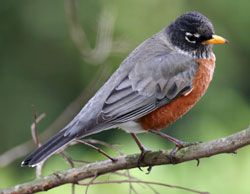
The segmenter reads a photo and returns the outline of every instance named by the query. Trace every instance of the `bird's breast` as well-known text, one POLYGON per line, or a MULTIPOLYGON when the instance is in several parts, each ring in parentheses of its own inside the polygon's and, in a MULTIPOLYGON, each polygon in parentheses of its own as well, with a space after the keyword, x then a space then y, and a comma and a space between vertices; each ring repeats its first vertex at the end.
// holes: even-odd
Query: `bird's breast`
POLYGON ((180 96, 169 103, 144 116, 137 121, 140 123, 144 130, 157 129, 159 130, 165 128, 169 125, 174 122, 183 115, 191 109, 199 99, 203 96, 207 89, 212 79, 213 74, 215 66, 215 59, 214 55, 209 59, 198 59, 197 62, 199 65, 197 72, 193 80, 193 86, 191 92, 185 95, 180 96))

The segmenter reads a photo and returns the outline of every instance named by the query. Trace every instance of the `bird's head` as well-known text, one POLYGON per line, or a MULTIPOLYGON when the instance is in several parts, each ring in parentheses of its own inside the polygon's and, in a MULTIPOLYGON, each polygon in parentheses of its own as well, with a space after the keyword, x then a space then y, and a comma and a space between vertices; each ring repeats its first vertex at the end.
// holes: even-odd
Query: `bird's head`
POLYGON ((198 54, 203 52, 204 51, 210 51, 212 47, 213 44, 222 44, 227 43, 227 40, 220 36, 216 35, 215 36, 214 28, 212 24, 208 18, 201 14, 197 12, 189 12, 185 14, 184 14, 179 17, 171 24, 166 29, 167 34, 169 37, 171 43, 175 46, 184 51, 189 52, 197 53, 198 54))

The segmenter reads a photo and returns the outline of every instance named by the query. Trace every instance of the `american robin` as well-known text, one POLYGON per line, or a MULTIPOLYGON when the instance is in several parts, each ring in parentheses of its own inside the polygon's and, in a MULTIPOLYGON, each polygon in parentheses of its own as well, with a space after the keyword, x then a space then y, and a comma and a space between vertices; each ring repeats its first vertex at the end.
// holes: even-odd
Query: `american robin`
POLYGON ((207 89, 212 78, 215 66, 215 56, 212 50, 212 44, 225 44, 227 40, 219 36, 215 35, 213 26, 207 17, 197 12, 189 12, 180 16, 171 24, 139 45, 135 50, 131 52, 109 79, 88 102, 70 123, 51 138, 43 145, 30 154, 22 163, 22 166, 35 166, 63 148, 71 142, 96 133, 113 128, 120 128, 131 134, 142 152, 141 157, 145 152, 145 148, 140 142, 135 133, 147 132, 151 132, 166 138, 172 142, 178 147, 184 147, 183 142, 159 131, 165 128, 178 119, 194 106, 199 99, 203 96, 207 89))

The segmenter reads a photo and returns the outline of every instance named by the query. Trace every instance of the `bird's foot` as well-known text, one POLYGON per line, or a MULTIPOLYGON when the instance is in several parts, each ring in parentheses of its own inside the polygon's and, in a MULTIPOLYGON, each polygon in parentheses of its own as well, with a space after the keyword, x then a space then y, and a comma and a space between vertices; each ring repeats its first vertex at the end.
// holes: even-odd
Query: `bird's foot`
MULTIPOLYGON (((174 141, 175 146, 171 151, 168 157, 168 160, 169 158, 171 164, 175 164, 178 163, 178 162, 175 156, 176 156, 176 153, 181 149, 191 146, 196 145, 202 142, 186 142, 179 140, 175 139, 175 143, 174 141)), ((199 164, 199 159, 197 159, 197 167, 199 164)))
MULTIPOLYGON (((141 153, 137 161, 137 166, 139 169, 139 170, 143 171, 141 167, 142 167, 143 161, 146 153, 152 151, 148 149, 141 143, 141 142, 136 135, 137 134, 131 133, 131 135, 135 141, 139 148, 141 152, 141 153)), ((152 168, 152 166, 149 166, 147 170, 148 171, 147 174, 149 174, 152 168)))
MULTIPOLYGON (((150 152, 152 150, 150 150, 143 146, 141 150, 141 153, 137 161, 137 166, 139 170, 143 171, 141 167, 142 167, 143 161, 145 157, 146 153, 150 152)), ((149 166, 148 170, 149 168, 148 172, 150 172, 151 168, 149 166)))

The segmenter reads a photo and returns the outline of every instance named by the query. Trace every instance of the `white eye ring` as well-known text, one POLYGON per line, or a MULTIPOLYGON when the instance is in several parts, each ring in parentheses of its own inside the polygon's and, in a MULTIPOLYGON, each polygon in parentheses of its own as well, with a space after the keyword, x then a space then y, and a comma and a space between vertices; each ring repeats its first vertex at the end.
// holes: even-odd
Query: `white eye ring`
POLYGON ((195 44, 197 42, 195 40, 191 41, 192 40, 189 40, 188 36, 185 36, 185 39, 189 42, 195 44))
POLYGON ((197 42, 194 40, 190 40, 189 37, 194 37, 199 38, 200 36, 201 35, 197 33, 193 34, 192 34, 188 32, 186 32, 185 35, 185 39, 189 42, 194 44, 197 42))

